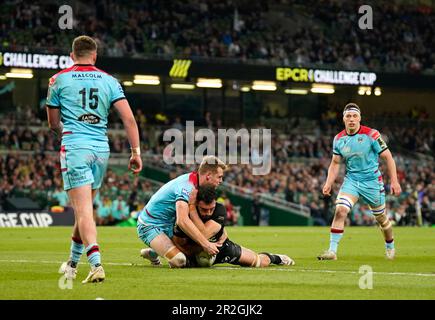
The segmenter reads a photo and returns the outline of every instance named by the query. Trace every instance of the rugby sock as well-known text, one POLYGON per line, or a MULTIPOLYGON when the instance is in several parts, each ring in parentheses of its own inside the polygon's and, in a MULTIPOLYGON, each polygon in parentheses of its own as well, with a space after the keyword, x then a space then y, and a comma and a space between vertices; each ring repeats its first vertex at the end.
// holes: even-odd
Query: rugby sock
POLYGON ((339 229, 331 228, 330 237, 330 244, 329 251, 333 251, 333 252, 337 253, 338 247, 338 245, 343 235, 344 230, 339 229))
POLYGON ((158 258, 158 254, 153 250, 150 250, 149 253, 150 258, 154 260, 158 258))
POLYGON ((394 247, 394 239, 390 240, 386 240, 385 243, 386 249, 394 249, 395 245, 394 247))
POLYGON ((87 257, 89 262, 93 267, 97 267, 101 265, 101 257, 98 244, 94 243, 95 244, 90 244, 86 249, 87 257))
POLYGON ((78 264, 82 254, 84 250, 84 246, 81 239, 80 238, 72 237, 70 251, 70 265, 71 267, 76 268, 77 264, 78 264))
POLYGON ((271 262, 271 264, 277 264, 277 265, 281 263, 282 262, 281 258, 277 255, 271 254, 265 252, 262 252, 258 254, 262 254, 268 256, 271 262))
POLYGON ((187 256, 186 262, 186 266, 184 267, 189 268, 199 267, 197 263, 196 258, 193 256, 187 256))

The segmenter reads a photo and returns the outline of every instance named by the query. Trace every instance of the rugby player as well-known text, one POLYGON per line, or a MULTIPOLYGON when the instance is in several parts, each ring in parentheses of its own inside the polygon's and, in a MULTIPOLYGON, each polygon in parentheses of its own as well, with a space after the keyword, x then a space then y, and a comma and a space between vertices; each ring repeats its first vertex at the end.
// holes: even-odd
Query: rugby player
POLYGON ((336 260, 339 241, 343 237, 344 226, 347 215, 360 198, 368 204, 383 234, 385 241, 386 257, 394 260, 395 252, 392 225, 387 215, 385 205, 385 191, 382 176, 379 170, 379 157, 386 161, 391 184, 390 185, 391 194, 398 196, 402 193, 398 181, 395 162, 386 144, 377 130, 361 125, 361 112, 359 106, 354 103, 350 103, 345 106, 343 113, 343 121, 346 128, 335 136, 333 143, 333 154, 331 163, 329 167, 327 179, 322 191, 325 196, 330 196, 332 186, 338 175, 341 161, 344 160, 346 169, 344 180, 336 200, 336 209, 330 232, 330 245, 328 250, 318 256, 318 260, 336 260))
POLYGON ((93 215, 93 200, 102 183, 107 166, 110 153, 107 134, 107 125, 110 106, 114 106, 123 122, 131 148, 131 155, 128 168, 136 174, 141 170, 142 166, 138 128, 132 112, 123 92, 122 88, 115 78, 94 66, 97 58, 97 44, 93 39, 87 36, 79 36, 73 40, 71 57, 74 62, 73 66, 62 71, 50 78, 46 105, 49 127, 61 139, 60 162, 64 188, 68 193, 74 212, 75 218, 69 260, 61 266, 59 271, 65 274, 66 279, 76 279, 77 265, 84 250, 92 269, 83 283, 98 282, 105 280, 105 273, 101 263, 101 258, 99 246, 97 242, 97 233, 93 215))
POLYGON ((209 184, 216 188, 222 181, 224 171, 227 167, 221 160, 214 156, 206 156, 202 161, 197 171, 182 175, 170 181, 163 186, 154 194, 138 216, 137 230, 139 238, 151 249, 145 249, 141 250, 141 255, 150 260, 155 264, 160 263, 158 256, 164 257, 172 268, 181 268, 186 266, 187 259, 184 253, 175 245, 171 239, 173 235, 173 227, 175 223, 192 239, 209 254, 213 255, 218 253, 218 245, 209 241, 201 232, 193 222, 199 220, 199 216, 189 215, 189 200, 194 199, 198 186, 209 184))
MULTIPOLYGON (((197 193, 195 204, 190 206, 190 213, 194 215, 198 214, 204 227, 199 227, 202 231, 205 238, 212 242, 216 242, 222 244, 216 257, 213 264, 217 264, 228 263, 248 267, 266 267, 272 264, 279 265, 293 265, 296 263, 286 255, 272 254, 264 252, 258 254, 231 241, 228 237, 224 227, 227 214, 224 205, 216 202, 216 188, 209 184, 200 186, 197 193)), ((177 246, 188 258, 188 267, 197 267, 195 255, 201 252, 203 249, 194 242, 180 229, 178 225, 174 225, 174 235, 172 239, 177 246)), ((153 259, 152 264, 156 265, 160 265, 160 259, 153 259)), ((142 254, 142 256, 149 259, 146 254, 142 254)))

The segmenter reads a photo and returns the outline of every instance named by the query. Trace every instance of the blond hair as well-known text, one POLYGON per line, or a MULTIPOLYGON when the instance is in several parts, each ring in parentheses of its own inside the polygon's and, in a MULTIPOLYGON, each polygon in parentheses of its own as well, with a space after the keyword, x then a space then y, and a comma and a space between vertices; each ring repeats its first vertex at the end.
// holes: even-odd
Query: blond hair
POLYGON ((77 37, 73 40, 72 47, 72 51, 75 57, 80 58, 85 57, 91 54, 92 52, 97 51, 97 44, 95 40, 88 36, 83 35, 77 37))
POLYGON ((217 172, 217 169, 220 168, 225 171, 227 167, 225 163, 217 157, 212 155, 208 156, 205 156, 201 162, 198 171, 200 174, 204 174, 208 172, 212 172, 213 173, 217 172))

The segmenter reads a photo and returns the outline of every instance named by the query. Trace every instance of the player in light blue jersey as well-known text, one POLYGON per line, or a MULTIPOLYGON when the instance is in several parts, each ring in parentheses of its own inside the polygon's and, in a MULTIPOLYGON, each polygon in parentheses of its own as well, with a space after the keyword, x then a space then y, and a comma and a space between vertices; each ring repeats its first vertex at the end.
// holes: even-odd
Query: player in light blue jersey
POLYGON ((337 197, 335 214, 331 229, 329 250, 318 256, 318 260, 336 260, 338 245, 343 234, 346 217, 356 202, 361 199, 369 205, 375 218, 383 233, 385 239, 386 255, 387 259, 394 259, 395 253, 392 226, 386 213, 385 202, 385 191, 382 176, 379 170, 379 157, 386 161, 388 172, 391 181, 390 192, 398 197, 401 193, 401 188, 398 182, 395 162, 386 144, 377 130, 360 125, 361 117, 360 108, 354 103, 350 103, 345 106, 343 113, 344 130, 335 136, 333 144, 333 154, 331 163, 329 167, 327 179, 322 191, 325 196, 330 196, 332 186, 338 175, 341 161, 345 161, 346 171, 343 184, 337 197))
POLYGON ((114 106, 123 122, 131 148, 132 153, 129 163, 129 169, 138 174, 142 167, 138 128, 132 112, 121 87, 117 80, 108 74, 94 66, 97 56, 97 44, 91 37, 81 36, 73 40, 71 57, 74 62, 73 66, 58 73, 50 78, 46 105, 49 125, 51 130, 61 139, 60 159, 64 188, 67 192, 74 210, 75 218, 69 261, 61 266, 60 272, 64 273, 67 279, 76 279, 77 265, 84 249, 91 267, 91 271, 83 283, 104 281, 105 277, 104 269, 101 264, 101 258, 97 238, 96 226, 93 217, 93 200, 102 182, 107 166, 110 153, 107 134, 107 122, 110 106, 114 106))
POLYGON ((209 241, 203 234, 204 225, 196 212, 192 213, 189 206, 195 206, 194 200, 199 185, 209 184, 216 187, 222 182, 223 174, 226 166, 221 160, 214 156, 205 156, 198 169, 198 172, 194 172, 182 175, 170 181, 163 186, 154 194, 138 216, 137 232, 140 239, 151 248, 141 249, 141 255, 149 260, 155 265, 162 265, 158 256, 164 257, 172 268, 176 268, 185 267, 187 260, 185 255, 179 250, 171 239, 173 236, 173 228, 176 223, 181 230, 204 249, 204 250, 213 256, 219 252, 217 244, 209 241))

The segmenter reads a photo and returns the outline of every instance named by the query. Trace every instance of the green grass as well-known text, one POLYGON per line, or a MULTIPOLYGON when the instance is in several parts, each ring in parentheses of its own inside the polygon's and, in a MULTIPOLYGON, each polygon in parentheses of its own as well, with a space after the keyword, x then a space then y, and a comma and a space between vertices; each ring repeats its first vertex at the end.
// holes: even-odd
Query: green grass
POLYGON ((62 227, 41 229, 19 228, 0 228, 0 299, 95 299, 99 297, 106 299, 297 299, 435 299, 435 228, 395 228, 397 256, 396 260, 390 262, 384 258, 384 248, 380 232, 374 228, 347 228, 340 245, 338 261, 317 261, 315 257, 328 246, 329 232, 327 228, 305 227, 249 227, 227 228, 232 240, 253 250, 287 254, 297 262, 295 267, 276 266, 262 269, 241 268, 237 266, 225 265, 209 269, 170 269, 165 262, 165 267, 152 267, 138 255, 139 251, 143 246, 137 237, 135 228, 98 228, 99 239, 107 280, 103 283, 83 285, 79 282, 86 277, 89 267, 85 264, 80 264, 78 277, 71 290, 61 290, 58 284, 60 276, 57 272, 60 262, 67 258, 71 228, 62 227), (358 285, 361 276, 358 272, 361 265, 369 265, 374 269, 373 289, 361 290, 358 285))

